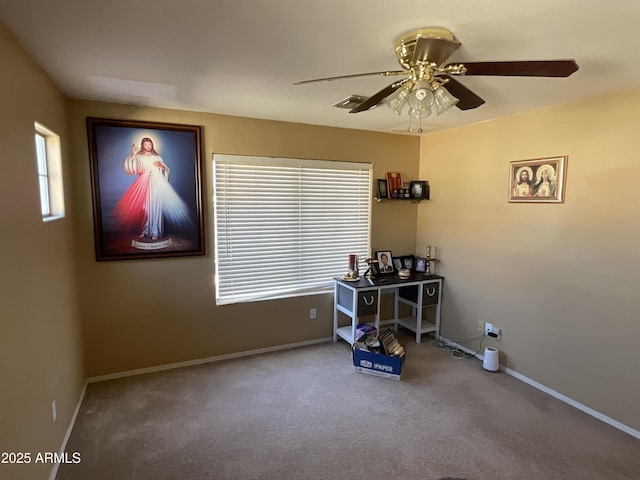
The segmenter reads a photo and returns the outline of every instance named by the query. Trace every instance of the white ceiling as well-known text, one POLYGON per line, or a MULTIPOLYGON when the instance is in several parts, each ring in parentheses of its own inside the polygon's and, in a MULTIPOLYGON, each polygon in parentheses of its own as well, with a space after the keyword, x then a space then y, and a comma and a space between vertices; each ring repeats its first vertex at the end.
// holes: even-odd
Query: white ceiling
POLYGON ((356 73, 399 69, 393 45, 398 35, 417 28, 435 26, 449 28, 463 45, 449 60, 454 62, 477 61, 575 59, 581 69, 568 78, 458 77, 459 81, 487 101, 475 110, 461 111, 455 108, 441 116, 427 118, 422 126, 427 133, 595 96, 601 93, 640 86, 640 0, 543 0, 531 1, 497 0, 296 0, 1 0, 0 20, 10 29, 33 59, 43 68, 66 95, 77 98, 209 112, 275 120, 367 130, 405 133, 409 117, 399 117, 384 105, 356 115, 330 105, 352 94, 370 96, 393 81, 388 77, 376 76, 294 86, 295 81, 356 73))

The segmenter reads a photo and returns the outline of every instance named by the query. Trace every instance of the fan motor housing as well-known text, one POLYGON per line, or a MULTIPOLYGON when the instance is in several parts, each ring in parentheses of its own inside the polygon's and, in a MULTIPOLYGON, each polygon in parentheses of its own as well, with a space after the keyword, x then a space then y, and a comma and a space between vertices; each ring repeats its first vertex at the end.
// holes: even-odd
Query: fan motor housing
POLYGON ((452 32, 444 28, 436 27, 429 27, 412 31, 400 36, 396 42, 395 51, 399 62, 406 70, 411 70, 418 65, 423 64, 433 64, 440 66, 462 45, 455 37, 452 32))

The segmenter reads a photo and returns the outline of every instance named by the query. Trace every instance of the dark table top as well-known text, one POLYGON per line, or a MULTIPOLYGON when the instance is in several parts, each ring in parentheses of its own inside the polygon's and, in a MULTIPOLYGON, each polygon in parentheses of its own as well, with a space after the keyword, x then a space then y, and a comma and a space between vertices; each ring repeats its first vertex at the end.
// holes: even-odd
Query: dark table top
POLYGON ((350 286, 357 289, 360 288, 399 285, 420 281, 426 281, 431 280, 444 279, 444 277, 438 275, 432 274, 427 275, 419 272, 413 272, 407 279, 400 278, 397 273, 381 274, 372 279, 361 277, 356 281, 349 281, 345 280, 341 277, 333 277, 336 281, 342 284, 350 286))

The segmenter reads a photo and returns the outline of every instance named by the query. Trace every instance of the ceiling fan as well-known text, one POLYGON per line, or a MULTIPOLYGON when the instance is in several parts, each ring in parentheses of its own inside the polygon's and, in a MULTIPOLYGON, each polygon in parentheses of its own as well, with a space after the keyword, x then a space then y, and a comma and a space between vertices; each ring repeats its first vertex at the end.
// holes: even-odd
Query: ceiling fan
POLYGON ((474 109, 485 103, 483 99, 452 77, 455 76, 483 75, 488 76, 514 76, 567 77, 579 69, 574 59, 537 61, 466 62, 445 64, 445 62, 461 45, 450 30, 437 27, 429 27, 415 30, 400 36, 396 42, 395 51, 402 70, 381 71, 306 80, 294 83, 296 85, 376 75, 387 76, 407 76, 394 82, 352 107, 349 113, 356 113, 368 110, 385 101, 399 116, 406 105, 409 107, 409 117, 420 120, 430 115, 432 106, 439 115, 454 106, 462 110, 474 109))

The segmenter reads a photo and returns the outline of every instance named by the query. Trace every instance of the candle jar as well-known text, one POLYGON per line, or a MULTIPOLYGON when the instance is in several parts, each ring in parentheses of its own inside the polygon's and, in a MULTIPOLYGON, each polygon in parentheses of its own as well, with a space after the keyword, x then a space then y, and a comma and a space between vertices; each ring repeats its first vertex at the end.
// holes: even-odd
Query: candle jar
POLYGON ((352 278, 356 278, 359 276, 358 265, 358 258, 357 254, 349 254, 349 265, 348 269, 349 275, 352 278))

